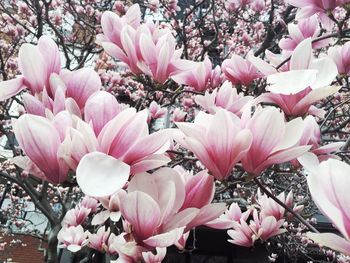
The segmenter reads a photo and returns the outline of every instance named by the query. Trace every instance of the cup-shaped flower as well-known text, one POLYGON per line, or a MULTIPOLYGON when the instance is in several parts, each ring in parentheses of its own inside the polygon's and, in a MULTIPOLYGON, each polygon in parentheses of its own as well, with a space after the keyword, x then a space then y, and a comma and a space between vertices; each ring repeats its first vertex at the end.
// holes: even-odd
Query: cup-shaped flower
MULTIPOLYGON (((308 18, 299 20, 297 25, 292 23, 288 24, 288 30, 289 34, 287 38, 280 39, 279 46, 282 49, 291 51, 295 49, 298 44, 302 41, 307 38, 315 38, 319 36, 320 32, 320 28, 318 19, 316 15, 314 15, 308 18)), ((324 47, 329 44, 329 39, 325 39, 320 41, 317 41, 312 44, 313 48, 320 48, 324 47)))
POLYGON ((181 239, 183 235, 193 227, 203 224, 216 218, 225 210, 225 204, 210 204, 213 194, 214 184, 212 179, 204 173, 196 175, 193 179, 188 180, 185 184, 181 177, 175 170, 168 168, 162 168, 152 174, 143 173, 137 174, 132 178, 128 186, 128 192, 125 196, 121 197, 120 210, 127 223, 131 225, 132 235, 139 245, 151 248, 162 247, 167 247, 176 243, 181 239), (203 195, 203 200, 198 199, 194 194, 195 189, 199 190, 203 195))
POLYGON ((235 224, 233 223, 236 222, 240 223, 242 218, 243 221, 246 221, 251 213, 251 208, 246 211, 242 213, 241 209, 237 203, 233 202, 225 212, 224 214, 223 214, 218 218, 206 224, 206 226, 208 226, 217 229, 225 229, 234 228, 235 224))
POLYGON ((210 81, 212 73, 212 64, 209 58, 207 57, 201 62, 194 62, 188 61, 188 66, 192 68, 188 70, 185 70, 179 73, 172 77, 173 80, 179 84, 181 84, 189 86, 193 88, 197 91, 203 91, 207 89, 209 81, 210 81))
POLYGON ((248 110, 243 113, 242 120, 242 125, 250 130, 253 136, 253 140, 249 149, 244 156, 242 160, 243 167, 245 171, 256 176, 273 164, 279 164, 290 161, 300 156, 309 150, 311 146, 296 146, 302 135, 304 127, 304 123, 302 119, 298 118, 288 122, 285 121, 284 114, 274 107, 268 107, 266 108, 258 108, 256 112, 251 116, 248 110))
POLYGON ((343 46, 336 46, 329 48, 328 53, 328 54, 333 60, 337 66, 339 75, 340 74, 344 74, 348 76, 350 76, 350 42, 346 42, 343 46))
POLYGON ((22 90, 27 88, 33 94, 42 92, 45 87, 49 85, 49 78, 52 73, 59 73, 61 69, 60 54, 59 56, 58 48, 54 41, 48 37, 42 36, 39 40, 37 45, 28 44, 26 43, 21 46, 19 52, 19 68, 22 75, 15 79, 0 82, 0 100, 5 100, 17 94, 22 90))
POLYGON ((268 85, 267 90, 273 93, 287 95, 292 95, 309 88, 313 90, 322 88, 328 86, 334 80, 338 73, 337 67, 330 57, 323 57, 318 59, 314 59, 312 53, 312 45, 311 38, 307 38, 298 44, 291 56, 289 67, 289 70, 284 72, 279 72, 268 76, 267 81, 268 85))
POLYGON ((233 87, 229 81, 225 81, 223 85, 219 89, 215 89, 211 94, 207 90, 204 95, 197 95, 195 98, 196 103, 210 113, 215 113, 218 108, 222 108, 227 110, 239 116, 240 116, 244 107, 248 102, 253 100, 253 96, 245 96, 242 94, 238 94, 237 89, 233 87))
POLYGON ((180 144, 194 153, 195 155, 211 173, 217 180, 223 180, 227 178, 233 170, 234 166, 244 157, 250 146, 252 141, 252 135, 250 131, 246 129, 241 129, 240 124, 240 119, 232 113, 222 109, 217 111, 215 115, 211 115, 201 112, 197 115, 194 123, 176 123, 177 125, 184 135, 179 135, 177 139, 180 144))
POLYGON ((324 14, 324 16, 327 11, 332 11, 337 5, 338 1, 334 0, 307 0, 303 1, 297 0, 286 0, 286 3, 300 8, 297 13, 296 19, 299 19, 306 18, 318 13, 324 14))
POLYGON ((84 231, 83 227, 80 225, 77 226, 63 227, 59 232, 57 236, 58 240, 60 244, 59 247, 64 248, 66 248, 73 253, 79 251, 84 246, 88 243, 88 231, 84 231))
POLYGON ((42 171, 45 177, 43 179, 53 183, 60 183, 66 180, 68 173, 68 167, 60 156, 61 150, 62 149, 61 136, 63 136, 66 126, 61 123, 60 129, 56 129, 55 123, 43 117, 29 114, 25 114, 13 123, 13 127, 16 138, 19 144, 26 154, 29 159, 42 171))
POLYGON ((232 82, 234 84, 240 84, 247 85, 251 84, 252 81, 257 78, 261 76, 260 75, 254 65, 249 61, 237 55, 233 55, 231 59, 227 59, 223 61, 222 66, 222 70, 226 78, 232 82))

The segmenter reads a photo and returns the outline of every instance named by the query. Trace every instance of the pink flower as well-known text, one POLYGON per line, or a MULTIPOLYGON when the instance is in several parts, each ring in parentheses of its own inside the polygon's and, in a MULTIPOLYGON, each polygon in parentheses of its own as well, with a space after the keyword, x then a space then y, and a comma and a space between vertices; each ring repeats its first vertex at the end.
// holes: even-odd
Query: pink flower
POLYGON ((139 42, 141 55, 142 56, 140 60, 137 64, 141 71, 147 75, 151 77, 156 81, 160 83, 164 83, 167 79, 175 74, 180 70, 184 70, 191 67, 180 58, 182 53, 182 49, 176 49, 176 40, 170 32, 164 30, 163 35, 158 39, 154 39, 154 38, 149 31, 145 30, 141 34, 139 42))
POLYGON ((216 87, 220 86, 223 80, 221 69, 222 68, 218 65, 212 70, 210 80, 210 85, 212 88, 216 88, 216 87))
MULTIPOLYGON (((257 201, 256 201, 259 206, 260 210, 260 215, 263 219, 267 217, 272 216, 278 221, 284 218, 285 216, 285 209, 271 198, 264 194, 261 194, 260 189, 258 191, 257 197, 257 201)), ((279 200, 287 206, 291 208, 292 208, 293 203, 293 194, 291 190, 286 197, 284 192, 280 193, 277 197, 279 200)), ((302 205, 294 205, 293 210, 298 213, 305 207, 302 205)))
POLYGON ((117 222, 120 220, 121 214, 119 210, 120 202, 119 196, 118 192, 114 194, 107 197, 100 197, 99 200, 104 208, 105 210, 99 212, 99 213, 95 214, 92 220, 91 224, 94 225, 102 225, 109 217, 112 222, 117 222))
POLYGON ((54 41, 44 35, 39 39, 37 47, 27 43, 22 45, 19 51, 19 68, 22 74, 22 75, 15 79, 0 82, 0 100, 5 100, 15 95, 24 89, 29 89, 32 94, 42 92, 45 86, 48 86, 49 82, 49 78, 52 73, 59 73, 61 68, 60 56, 59 55, 58 48, 54 41))
POLYGON ((172 117, 172 121, 175 122, 183 122, 185 119, 187 115, 187 113, 178 108, 174 108, 176 109, 173 111, 172 117))
POLYGON ((229 208, 225 212, 225 213, 218 218, 206 224, 206 226, 208 226, 217 229, 225 229, 234 228, 235 224, 233 223, 236 222, 240 223, 241 219, 245 221, 246 221, 251 213, 251 209, 249 209, 243 213, 242 213, 241 209, 237 203, 232 203, 229 208))
POLYGON ((255 79, 260 77, 260 75, 257 71, 257 70, 252 63, 245 59, 237 55, 233 55, 231 59, 227 59, 223 61, 222 66, 222 70, 226 78, 230 81, 235 85, 238 84, 249 85, 255 79))
POLYGON ((258 238, 249 226, 244 219, 240 219, 240 222, 233 221, 233 229, 227 231, 227 232, 231 239, 227 241, 233 244, 246 247, 252 247, 258 238))
POLYGON ((322 88, 330 84, 335 78, 337 74, 337 69, 335 63, 330 58, 326 57, 314 59, 312 53, 311 39, 307 38, 298 44, 292 54, 289 67, 289 71, 276 73, 268 76, 267 81, 268 85, 267 90, 273 93, 287 95, 292 95, 302 91, 310 87, 313 90, 322 88))
POLYGON ((65 109, 79 116, 81 115, 80 111, 84 106, 86 101, 91 94, 101 89, 101 81, 97 73, 92 69, 81 69, 71 72, 67 70, 61 70, 60 54, 57 46, 54 41, 43 35, 39 40, 36 46, 27 43, 22 45, 19 52, 19 67, 22 75, 15 79, 7 81, 0 82, 0 100, 5 100, 17 94, 24 89, 28 89, 31 94, 25 94, 24 99, 24 103, 29 113, 44 116, 45 107, 55 114, 65 109), (72 107, 77 108, 72 111, 72 107))
POLYGON ((197 95, 195 98, 196 103, 210 113, 214 113, 220 108, 225 109, 239 116, 241 115, 244 107, 248 102, 253 100, 253 96, 245 96, 242 94, 238 94, 236 88, 232 87, 232 85, 229 81, 225 81, 224 83, 218 90, 216 89, 210 94, 207 90, 204 95, 197 95))
MULTIPOLYGON (((278 46, 282 49, 291 51, 295 49, 297 45, 305 39, 309 38, 316 38, 319 36, 320 32, 319 22, 316 15, 314 15, 305 19, 299 20, 297 25, 292 23, 288 24, 288 28, 289 36, 286 38, 281 39, 278 46)), ((318 41, 312 44, 312 47, 316 49, 324 47, 329 44, 329 38, 324 40, 318 41)))
POLYGON ((254 0, 251 4, 252 11, 253 9, 255 12, 259 12, 263 11, 266 7, 265 1, 263 0, 254 0))
POLYGON ((86 196, 81 200, 80 204, 81 206, 86 208, 91 209, 91 212, 94 213, 96 212, 99 205, 98 201, 94 198, 87 196, 86 196))
POLYGON ((68 250, 72 252, 76 252, 78 251, 84 246, 88 243, 88 231, 84 231, 83 227, 80 225, 77 226, 63 227, 59 232, 57 237, 60 244, 59 247, 63 248, 67 248, 68 250))
POLYGON ((105 229, 105 227, 101 227, 97 230, 96 234, 90 234, 89 237, 88 242, 88 246, 101 252, 106 252, 107 248, 107 241, 109 237, 110 233, 110 228, 105 229))
MULTIPOLYGON (((344 142, 336 142, 321 146, 320 144, 321 140, 321 133, 320 128, 318 124, 313 116, 307 116, 304 120, 305 127, 301 138, 298 145, 311 145, 311 152, 315 154, 319 159, 321 161, 327 160, 329 158, 340 158, 332 153, 338 151, 344 144, 344 142)), ((301 165, 295 159, 292 164, 297 167, 301 165)))
POLYGON ((117 262, 129 263, 133 263, 136 262, 142 258, 142 254, 140 254, 146 250, 146 249, 141 246, 137 245, 138 244, 134 240, 130 239, 130 235, 127 233, 122 232, 120 235, 116 236, 112 233, 109 238, 108 241, 108 252, 111 254, 118 254, 118 257, 117 262))
POLYGON ((86 220, 89 215, 91 211, 92 210, 83 206, 78 205, 73 209, 69 210, 66 214, 63 221, 64 225, 69 226, 76 226, 80 225, 86 220))
POLYGON ((325 13, 328 11, 332 11, 337 5, 336 0, 304 0, 306 1, 300 0, 286 0, 286 3, 300 8, 297 13, 296 18, 298 20, 302 18, 306 18, 311 16, 317 13, 325 13))
POLYGON ((258 214, 257 210, 254 210, 253 215, 253 219, 250 223, 250 227, 256 236, 256 237, 261 239, 261 240, 265 241, 272 237, 280 234, 286 232, 286 230, 281 228, 284 222, 284 219, 277 220, 274 216, 269 216, 265 217, 261 214, 262 213, 258 214))
POLYGON ((340 74, 344 74, 350 76, 350 42, 346 42, 343 46, 337 46, 329 48, 328 53, 328 54, 333 60, 337 66, 339 75, 340 74))
POLYGON ((96 138, 96 136, 89 125, 85 122, 78 120, 76 127, 70 129, 69 137, 67 136, 64 143, 68 150, 65 159, 66 163, 74 170, 83 156, 90 152, 99 151, 115 158, 131 166, 131 174, 147 171, 161 166, 171 161, 164 153, 169 149, 172 130, 166 129, 150 134, 147 122, 148 115, 148 111, 144 110, 136 113, 135 108, 129 108, 122 111, 105 125, 96 138))
POLYGON ((256 176, 273 164, 279 164, 290 161, 300 156, 310 149, 310 146, 296 146, 300 139, 304 128, 303 120, 300 117, 289 122, 285 122, 284 114, 274 107, 268 107, 263 109, 259 108, 251 118, 249 109, 242 115, 242 125, 251 131, 253 138, 251 146, 244 156, 242 162, 244 170, 256 176))
POLYGON ((151 118, 156 119, 161 118, 166 115, 167 111, 165 108, 161 108, 159 104, 157 102, 153 101, 152 101, 149 107, 149 111, 150 111, 151 118))
POLYGON ((169 168, 162 168, 152 174, 136 174, 131 180, 128 186, 128 193, 121 198, 120 209, 123 217, 131 227, 131 234, 139 245, 156 248, 157 247, 167 247, 176 243, 181 239, 183 234, 187 232, 192 228, 196 226, 201 225, 218 217, 225 210, 225 204, 216 203, 210 204, 212 200, 214 192, 214 184, 212 178, 205 173, 200 173, 189 180, 185 183, 177 172, 169 168), (200 194, 204 198, 198 198, 200 194))
POLYGON ((131 173, 134 174, 138 172, 142 172, 159 167, 169 162, 171 160, 163 154, 169 147, 172 134, 171 130, 161 130, 155 133, 149 134, 149 129, 147 123, 148 111, 144 110, 136 113, 136 109, 130 108, 123 111, 105 125, 98 137, 99 151, 103 152, 128 164, 131 166, 131 173))
POLYGON ((312 197, 314 201, 323 214, 328 217, 333 224, 339 231, 342 234, 343 238, 333 233, 307 233, 308 237, 321 245, 325 246, 350 256, 350 210, 348 209, 350 205, 348 195, 348 186, 350 183, 349 178, 350 166, 344 162, 338 160, 332 159, 319 163, 319 162, 316 156, 310 153, 303 156, 298 159, 305 169, 308 175, 307 180, 308 186, 312 197))
POLYGON ((333 81, 337 74, 336 66, 332 60, 327 57, 317 59, 313 59, 312 54, 311 39, 309 38, 300 43, 293 52, 289 66, 289 70, 283 72, 273 73, 276 69, 258 58, 250 57, 259 70, 263 71, 268 74, 267 81, 269 85, 266 89, 272 92, 263 94, 256 99, 255 103, 266 102, 277 104, 288 116, 301 116, 307 113, 319 116, 325 114, 312 105, 312 104, 336 92, 340 88, 335 86, 327 86, 333 81), (270 70, 266 71, 269 66, 270 70))
POLYGON ((207 89, 209 81, 210 81, 212 74, 212 64, 209 58, 207 57, 206 57, 203 62, 197 62, 187 61, 188 65, 188 68, 192 68, 189 70, 185 70, 181 72, 172 77, 173 80, 179 84, 189 86, 193 88, 197 91, 203 91, 207 89))
POLYGON ((216 179, 221 180, 225 180, 233 170, 235 164, 241 160, 251 145, 252 140, 252 136, 248 129, 240 129, 240 121, 237 116, 225 110, 218 110, 215 115, 211 115, 201 112, 197 115, 194 123, 175 123, 184 134, 183 136, 178 136, 177 140, 180 144, 194 153, 196 157, 200 160, 216 179))
MULTIPOLYGON (((43 117, 27 114, 23 115, 15 122, 13 122, 14 133, 19 144, 29 158, 43 173, 45 177, 43 179, 53 183, 60 183, 66 180, 68 173, 68 167, 62 159, 61 156, 63 149, 62 143, 65 129, 69 125, 69 118, 63 113, 57 116, 52 122, 43 117), (55 125, 55 120, 60 120, 59 127, 55 125), (59 119, 62 115, 63 119, 59 119)), ((35 175, 40 176, 40 173, 35 175)))

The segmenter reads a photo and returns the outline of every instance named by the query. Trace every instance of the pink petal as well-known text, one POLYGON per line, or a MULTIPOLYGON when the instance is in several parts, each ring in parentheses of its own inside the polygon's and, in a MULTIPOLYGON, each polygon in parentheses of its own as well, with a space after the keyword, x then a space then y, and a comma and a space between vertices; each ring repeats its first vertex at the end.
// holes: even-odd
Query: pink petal
POLYGON ((30 85, 30 90, 34 93, 40 93, 43 89, 46 83, 47 79, 47 72, 45 64, 45 60, 37 46, 34 46, 30 44, 25 43, 20 47, 18 55, 19 59, 19 68, 26 80, 30 85))
POLYGON ((0 101, 3 101, 16 95, 25 88, 24 83, 24 79, 23 77, 19 77, 17 78, 5 81, 1 81, 0 84, 0 101))
POLYGON ((38 116, 27 114, 20 117, 17 121, 13 123, 14 131, 19 144, 26 154, 45 174, 49 180, 55 183, 61 182, 65 180, 67 174, 61 173, 57 158, 57 152, 61 141, 58 133, 54 127, 48 119, 38 116))
POLYGON ((180 227, 182 228, 177 228, 167 232, 153 236, 152 236, 147 239, 143 241, 146 245, 153 247, 160 247, 160 248, 164 247, 168 247, 176 243, 181 237, 185 228, 186 227, 180 227))
POLYGON ((83 108, 87 99, 94 93, 102 88, 101 81, 98 74, 92 69, 88 68, 85 68, 72 72, 63 78, 64 81, 67 87, 66 96, 74 99, 81 109, 83 108))
POLYGON ((147 194, 139 191, 135 191, 128 194, 122 198, 121 203, 120 210, 123 216, 133 227, 134 236, 139 242, 153 236, 156 230, 160 223, 160 219, 161 213, 158 204, 147 194))
POLYGON ((61 69, 60 53, 56 44, 50 37, 45 36, 41 36, 38 42, 38 48, 44 59, 44 62, 46 66, 47 76, 48 79, 51 73, 55 73, 59 74, 61 69))
POLYGON ((107 123, 117 115, 121 110, 121 106, 113 95, 105 91, 99 91, 90 96, 86 103, 84 110, 84 117, 85 121, 90 122, 91 120, 96 136, 97 136, 105 125, 107 123))
POLYGON ((314 233, 308 232, 306 236, 315 242, 323 246, 325 246, 342 253, 348 256, 350 256, 350 241, 347 240, 335 234, 331 233, 314 233))

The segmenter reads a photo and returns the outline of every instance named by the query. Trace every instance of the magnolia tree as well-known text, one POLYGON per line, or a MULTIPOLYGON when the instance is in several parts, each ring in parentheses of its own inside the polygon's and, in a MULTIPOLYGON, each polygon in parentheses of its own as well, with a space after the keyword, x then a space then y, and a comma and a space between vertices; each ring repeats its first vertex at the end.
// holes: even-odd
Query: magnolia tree
MULTIPOLYGON (((79 255, 83 262, 97 261, 104 253, 114 262, 135 262, 156 263, 166 260, 167 248, 172 246, 183 252, 196 246, 187 244, 190 233, 199 227, 208 227, 227 232, 227 241, 237 246, 250 247, 263 243, 271 254, 268 259, 273 263, 281 254, 291 259, 303 257, 313 261, 310 252, 317 250, 328 261, 350 262, 350 197, 347 191, 350 184, 349 148, 350 34, 349 24, 350 4, 345 0, 230 0, 200 1, 154 0, 136 3, 117 1, 5 0, 0 3, 1 16, 0 67, 1 132, 12 154, 1 160, 3 191, 2 199, 12 199, 13 207, 2 212, 15 219, 23 207, 16 204, 23 199, 34 204, 48 219, 49 227, 45 233, 35 235, 48 242, 45 257, 46 262, 58 262, 61 247, 79 255), (317 212, 324 214, 337 230, 330 233, 319 233, 314 216, 317 212)), ((17 221, 19 227, 27 224, 17 221)))

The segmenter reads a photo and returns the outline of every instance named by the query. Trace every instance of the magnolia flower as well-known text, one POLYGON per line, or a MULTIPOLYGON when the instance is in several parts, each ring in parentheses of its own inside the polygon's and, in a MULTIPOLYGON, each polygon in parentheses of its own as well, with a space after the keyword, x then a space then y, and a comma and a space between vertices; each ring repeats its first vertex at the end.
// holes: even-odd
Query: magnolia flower
POLYGON ((15 79, 0 82, 0 100, 5 100, 15 95, 26 88, 33 94, 42 92, 45 86, 47 86, 49 82, 49 78, 52 73, 59 73, 61 68, 60 56, 59 54, 57 45, 49 37, 43 36, 39 39, 37 46, 25 43, 20 47, 18 57, 19 55, 19 68, 22 74, 22 75, 15 79))
POLYGON ((273 164, 279 164, 290 161, 300 156, 309 150, 311 146, 299 146, 297 145, 302 135, 304 127, 304 122, 300 117, 289 122, 285 122, 284 118, 284 114, 274 107, 268 107, 266 108, 259 108, 251 117, 249 109, 244 112, 242 118, 242 126, 250 130, 253 137, 251 145, 248 151, 244 155, 242 162, 244 170, 256 176, 273 164))
POLYGON ((103 34, 99 34, 97 37, 98 42, 109 55, 127 64, 131 71, 135 74, 139 74, 143 73, 150 76, 159 83, 163 83, 182 66, 182 61, 180 58, 182 50, 175 50, 176 42, 170 31, 166 29, 159 30, 155 28, 154 24, 149 22, 141 25, 141 12, 138 4, 134 4, 128 10, 124 16, 120 17, 116 14, 110 11, 104 12, 101 18, 101 23, 103 34))
POLYGON ((0 82, 0 100, 5 100, 17 94, 26 88, 30 93, 25 95, 24 99, 24 103, 29 113, 44 116, 45 107, 55 114, 65 109, 79 116, 81 115, 80 111, 84 106, 86 101, 91 94, 101 89, 101 81, 97 73, 92 69, 80 69, 76 71, 61 70, 60 54, 57 46, 53 40, 43 35, 39 40, 37 46, 25 43, 21 46, 19 52, 19 68, 22 75, 15 79, 0 82), (69 110, 73 107, 78 109, 73 110, 69 110))
POLYGON ((212 75, 212 64, 209 58, 207 57, 206 57, 203 62, 196 62, 188 61, 188 67, 190 68, 189 70, 185 70, 179 73, 172 77, 173 80, 179 84, 181 84, 189 86, 200 92, 204 91, 207 87, 212 75))
POLYGON ((303 1, 297 0, 286 0, 286 3, 300 8, 297 13, 296 18, 298 20, 300 19, 309 17, 315 14, 320 13, 324 14, 328 11, 332 11, 337 5, 336 0, 307 0, 303 1))
POLYGON ((185 119, 187 115, 187 113, 178 108, 175 108, 175 109, 172 114, 172 121, 175 122, 183 122, 185 119))
MULTIPOLYGON (((291 51, 295 49, 297 45, 305 39, 309 38, 315 38, 319 36, 320 32, 320 28, 318 20, 316 15, 314 15, 305 19, 299 20, 297 25, 292 23, 288 24, 288 28, 289 36, 280 40, 279 45, 280 49, 289 50, 291 51)), ((312 47, 316 49, 324 47, 329 44, 329 39, 324 39, 326 40, 317 41, 312 44, 312 47)))
POLYGON ((93 225, 100 225, 104 223, 109 217, 112 222, 117 222, 120 220, 121 214, 119 210, 120 202, 118 192, 114 194, 107 197, 100 197, 99 200, 104 208, 105 210, 102 211, 94 215, 94 216, 91 223, 93 225))
POLYGON ((234 166, 238 162, 244 157, 250 146, 252 141, 252 135, 249 130, 240 128, 240 121, 237 116, 225 110, 218 110, 215 115, 211 115, 201 112, 196 116, 194 123, 175 123, 183 133, 184 135, 179 135, 177 141, 183 146, 193 152, 196 156, 217 180, 225 180, 233 170, 234 166))
POLYGON ((277 220, 274 216, 268 216, 266 217, 261 214, 262 213, 258 214, 257 210, 254 210, 253 215, 253 219, 250 223, 249 226, 252 230, 257 238, 259 238, 264 241, 265 241, 272 237, 280 234, 286 232, 286 230, 281 228, 284 222, 284 219, 277 220))
POLYGON ((348 209, 350 205, 349 200, 348 187, 350 183, 350 166, 344 162, 333 159, 329 159, 326 161, 320 163, 315 155, 308 153, 298 159, 305 169, 307 174, 307 182, 312 198, 322 213, 329 218, 329 219, 339 231, 343 237, 332 233, 307 233, 308 237, 321 245, 325 246, 350 256, 350 210, 348 209))
POLYGON ((106 240, 108 240, 110 233, 110 228, 105 229, 105 227, 100 227, 97 231, 96 233, 92 234, 90 233, 88 240, 88 246, 101 252, 105 252, 107 250, 108 246, 107 247, 108 241, 106 240))
POLYGON ((13 127, 16 138, 19 144, 26 154, 27 156, 42 173, 35 173, 35 169, 32 170, 36 176, 53 183, 60 183, 66 180, 68 173, 68 165, 62 160, 61 156, 64 151, 64 146, 62 143, 65 131, 71 124, 70 116, 64 112, 61 112, 61 114, 57 115, 52 122, 44 117, 27 114, 23 115, 13 123, 13 127))
POLYGON ((319 116, 325 115, 323 111, 316 108, 312 104, 337 92, 341 88, 336 86, 328 86, 333 81, 337 74, 337 69, 334 63, 330 58, 326 57, 318 59, 313 59, 312 54, 311 39, 309 38, 300 43, 293 52, 289 65, 289 70, 283 72, 273 73, 277 72, 275 68, 263 61, 257 58, 250 57, 259 70, 264 71, 268 76, 267 81, 269 85, 267 88, 271 93, 264 93, 255 100, 256 103, 263 102, 267 102, 276 104, 289 116, 301 116, 307 113, 319 116), (265 68, 271 68, 268 70, 265 68))
POLYGON ((72 252, 76 252, 78 251, 84 246, 88 243, 88 231, 84 231, 83 227, 80 225, 77 226, 63 227, 59 232, 57 236, 59 243, 62 243, 58 246, 61 248, 66 248, 70 251, 72 252))
POLYGON ((343 46, 336 46, 329 48, 328 53, 328 55, 332 58, 336 65, 338 69, 338 73, 340 74, 344 74, 350 76, 350 42, 346 42, 343 46))
MULTIPOLYGON (((256 201, 259 206, 260 212, 261 217, 264 218, 271 216, 272 216, 278 221, 284 218, 285 214, 285 208, 284 208, 271 198, 264 194, 261 194, 260 189, 258 189, 257 199, 256 201)), ((292 208, 294 212, 298 213, 302 211, 304 207, 303 205, 295 205, 293 208, 293 193, 291 190, 286 197, 284 192, 281 193, 277 196, 276 197, 283 203, 288 207, 292 208)))
POLYGON ((227 234, 232 238, 227 241, 236 245, 247 247, 252 247, 258 238, 253 231, 249 226, 244 219, 240 219, 240 221, 239 222, 233 221, 233 229, 227 231, 227 234))
POLYGON ((201 225, 218 217, 225 210, 225 204, 216 203, 210 204, 213 198, 214 190, 214 183, 211 177, 204 173, 196 175, 185 184, 178 173, 169 168, 162 168, 151 174, 136 174, 131 180, 128 186, 128 193, 121 198, 120 206, 120 210, 123 217, 130 226, 131 233, 138 245, 155 248, 157 247, 161 248, 170 246, 177 243, 185 233, 195 226, 201 225))
POLYGON ((96 151, 104 153, 130 165, 132 174, 147 171, 162 166, 171 160, 163 154, 169 149, 172 131, 168 129, 161 130, 150 135, 147 122, 148 111, 144 110, 136 113, 135 108, 129 108, 122 111, 111 120, 104 125, 97 137, 90 126, 85 122, 78 120, 76 127, 70 129, 64 143, 67 152, 64 158, 66 163, 74 170, 83 156, 88 153, 96 151))
POLYGON ((234 222, 241 222, 241 220, 246 221, 250 215, 252 210, 250 209, 242 213, 241 209, 237 203, 232 203, 226 211, 218 218, 208 223, 205 225, 216 229, 225 229, 234 228, 235 225, 234 222))
POLYGON ((312 52, 311 38, 307 38, 298 44, 291 57, 289 71, 276 73, 268 76, 267 81, 268 85, 267 90, 277 94, 292 95, 302 91, 309 87, 313 90, 322 88, 330 84, 335 78, 338 72, 335 64, 329 57, 325 57, 317 59, 313 59, 312 52))
MULTIPOLYGON (((304 125, 305 125, 303 133, 300 140, 298 144, 301 145, 311 145, 311 149, 310 151, 316 155, 321 162, 330 158, 340 158, 332 153, 338 151, 344 144, 344 142, 336 142, 327 144, 322 146, 320 145, 321 141, 321 131, 319 126, 317 122, 314 117, 309 115, 304 120, 304 125)), ((297 160, 293 160, 293 165, 297 167, 300 165, 297 160)))
POLYGON ((253 96, 245 96, 242 94, 238 94, 236 88, 232 87, 232 85, 229 81, 225 81, 224 83, 218 90, 216 89, 210 94, 207 90, 204 95, 197 95, 195 98, 196 103, 207 111, 212 114, 216 112, 219 108, 223 108, 239 116, 241 115, 244 107, 248 102, 253 100, 253 96))
POLYGON ((150 251, 146 252, 142 252, 142 257, 145 263, 160 263, 162 262, 166 255, 166 248, 156 248, 156 252, 158 252, 155 254, 150 251))
POLYGON ((185 63, 180 58, 182 53, 182 49, 176 49, 176 40, 170 32, 167 32, 162 36, 156 42, 152 39, 152 35, 148 31, 144 31, 141 35, 139 42, 140 47, 140 51, 142 56, 141 60, 137 64, 142 72, 152 77, 156 81, 160 83, 164 83, 167 79, 177 73, 181 69, 185 66, 185 68, 190 66, 185 63))
POLYGON ((63 220, 63 224, 67 226, 76 226, 80 225, 86 220, 89 215, 91 211, 92 210, 83 206, 77 205, 74 209, 68 210, 63 220))
POLYGON ((260 75, 254 65, 249 61, 237 55, 233 55, 231 59, 227 59, 223 61, 222 66, 222 70, 226 78, 234 84, 240 84, 247 85, 251 84, 252 81, 257 78, 261 76, 260 75))
POLYGON ((150 114, 153 119, 156 119, 164 117, 166 115, 167 111, 165 108, 161 108, 161 107, 157 102, 153 101, 152 101, 149 107, 150 114))

